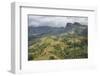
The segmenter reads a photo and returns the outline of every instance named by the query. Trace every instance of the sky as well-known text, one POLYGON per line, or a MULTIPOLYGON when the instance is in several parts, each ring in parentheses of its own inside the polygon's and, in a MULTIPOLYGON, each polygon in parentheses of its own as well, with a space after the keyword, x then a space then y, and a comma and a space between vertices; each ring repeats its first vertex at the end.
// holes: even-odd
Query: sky
POLYGON ((34 27, 41 26, 46 26, 59 27, 65 27, 68 22, 75 23, 73 22, 78 22, 84 25, 88 25, 88 18, 87 17, 83 17, 75 16, 77 17, 73 16, 68 16, 64 17, 60 16, 46 16, 40 15, 42 16, 36 15, 29 15, 28 18, 28 26, 36 26, 34 27))

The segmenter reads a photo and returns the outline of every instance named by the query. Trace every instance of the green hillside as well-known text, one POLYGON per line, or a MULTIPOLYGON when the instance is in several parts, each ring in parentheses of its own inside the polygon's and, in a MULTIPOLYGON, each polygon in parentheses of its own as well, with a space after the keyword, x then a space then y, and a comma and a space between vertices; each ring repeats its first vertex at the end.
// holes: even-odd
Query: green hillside
POLYGON ((35 40, 31 41, 32 44, 28 46, 28 60, 46 60, 61 59, 74 59, 79 58, 77 59, 82 58, 87 58, 88 56, 87 50, 88 42, 87 38, 88 37, 74 34, 68 34, 64 33, 58 36, 51 35, 49 36, 44 36, 35 40))

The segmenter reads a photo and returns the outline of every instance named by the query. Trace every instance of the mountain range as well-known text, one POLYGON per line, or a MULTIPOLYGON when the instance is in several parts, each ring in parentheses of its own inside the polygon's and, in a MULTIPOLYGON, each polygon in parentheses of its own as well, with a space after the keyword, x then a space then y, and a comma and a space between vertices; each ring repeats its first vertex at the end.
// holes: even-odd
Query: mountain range
POLYGON ((42 37, 46 35, 53 35, 58 36, 63 33, 74 33, 79 35, 83 35, 86 36, 87 34, 88 26, 87 25, 83 25, 78 22, 73 22, 75 23, 67 23, 65 27, 58 27, 44 26, 36 26, 38 27, 34 26, 28 26, 28 38, 29 42, 31 39, 38 38, 42 37))

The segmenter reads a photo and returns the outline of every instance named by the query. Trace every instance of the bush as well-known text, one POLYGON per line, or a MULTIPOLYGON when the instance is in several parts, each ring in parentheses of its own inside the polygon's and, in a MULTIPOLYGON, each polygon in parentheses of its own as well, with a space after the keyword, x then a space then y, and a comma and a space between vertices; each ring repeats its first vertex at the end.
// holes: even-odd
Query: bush
POLYGON ((32 54, 28 54, 28 60, 34 60, 34 58, 32 54))
POLYGON ((54 56, 50 56, 49 59, 52 60, 56 58, 54 56))

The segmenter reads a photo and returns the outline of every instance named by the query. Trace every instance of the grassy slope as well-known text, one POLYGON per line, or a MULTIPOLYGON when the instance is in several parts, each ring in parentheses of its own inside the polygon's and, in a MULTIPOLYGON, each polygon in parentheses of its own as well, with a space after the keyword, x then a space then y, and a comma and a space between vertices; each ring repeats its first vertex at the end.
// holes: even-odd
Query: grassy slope
POLYGON ((67 34, 63 35, 62 35, 58 37, 54 36, 47 36, 40 38, 40 40, 34 43, 30 46, 29 47, 28 51, 29 55, 28 56, 29 60, 43 60, 58 59, 66 59, 81 58, 86 58, 88 57, 87 50, 87 38, 85 37, 72 34, 66 35, 67 34))

